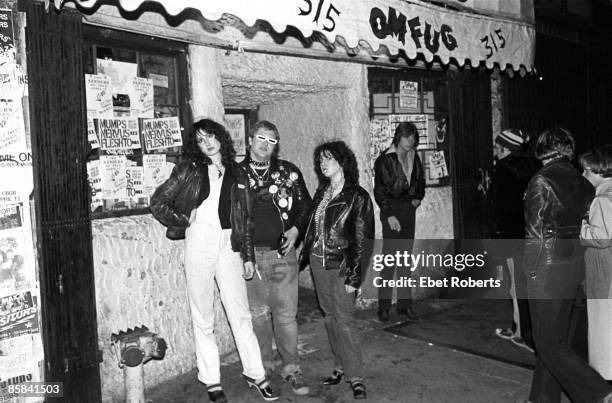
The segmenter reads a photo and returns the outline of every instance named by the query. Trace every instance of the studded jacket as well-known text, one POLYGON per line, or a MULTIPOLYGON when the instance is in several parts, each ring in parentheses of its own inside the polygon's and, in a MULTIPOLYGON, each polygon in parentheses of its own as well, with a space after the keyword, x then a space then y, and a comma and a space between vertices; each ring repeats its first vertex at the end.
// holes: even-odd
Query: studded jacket
MULTIPOLYGON (((151 198, 150 209, 153 214, 163 225, 167 226, 166 237, 175 240, 184 238, 186 229, 189 225, 189 219, 192 210, 200 206, 210 193, 210 186, 208 174, 208 165, 200 161, 194 162, 187 159, 175 166, 169 178, 163 184, 158 187, 151 198)), ((244 261, 255 261, 253 242, 251 235, 253 226, 249 207, 248 179, 236 162, 226 169, 221 187, 220 200, 218 212, 222 229, 232 228, 231 241, 232 249, 240 253, 244 261)))
POLYGON ((257 197, 271 197, 273 202, 278 209, 279 217, 285 230, 289 230, 292 226, 296 227, 299 233, 299 238, 303 237, 308 218, 309 209, 312 201, 307 189, 301 172, 295 165, 285 160, 274 158, 270 161, 269 171, 266 176, 265 183, 265 189, 260 187, 250 169, 249 165, 251 161, 248 155, 239 165, 242 171, 243 175, 248 176, 250 194, 249 203, 249 211, 253 211, 254 204, 257 197))
MULTIPOLYGON (((346 277, 345 284, 359 288, 363 280, 363 272, 367 266, 372 250, 372 240, 374 236, 374 223, 373 206, 369 194, 360 186, 345 184, 340 193, 330 201, 325 210, 324 224, 322 230, 323 265, 326 270, 340 269, 339 275, 346 277)), ((324 195, 325 188, 320 186, 314 197, 303 247, 300 256, 300 266, 304 267, 309 263, 309 259, 317 234, 315 234, 315 212, 324 195)))

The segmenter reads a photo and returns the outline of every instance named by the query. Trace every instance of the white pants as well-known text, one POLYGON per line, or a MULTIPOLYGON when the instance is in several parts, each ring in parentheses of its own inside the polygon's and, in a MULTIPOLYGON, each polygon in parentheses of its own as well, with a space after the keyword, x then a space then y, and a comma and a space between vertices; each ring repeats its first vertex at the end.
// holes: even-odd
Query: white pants
POLYGON ((206 385, 220 384, 220 363, 219 354, 214 334, 214 282, 215 278, 219 288, 221 300, 234 336, 243 367, 243 374, 254 379, 262 379, 265 375, 258 343, 252 327, 252 321, 248 301, 245 281, 242 277, 243 265, 239 253, 232 251, 230 239, 231 229, 222 230, 218 224, 200 224, 188 228, 186 234, 185 266, 188 292, 194 331, 198 373, 198 379, 206 385))

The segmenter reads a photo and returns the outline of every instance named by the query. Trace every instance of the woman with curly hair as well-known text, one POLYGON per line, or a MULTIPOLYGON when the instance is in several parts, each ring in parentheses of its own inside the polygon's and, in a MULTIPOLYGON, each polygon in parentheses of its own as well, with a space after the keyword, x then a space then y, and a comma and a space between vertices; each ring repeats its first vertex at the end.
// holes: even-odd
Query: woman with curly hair
POLYGON ((247 296, 245 279, 250 279, 254 272, 254 247, 247 230, 252 224, 246 208, 248 200, 248 180, 234 160, 235 153, 230 135, 223 126, 209 119, 197 121, 183 148, 184 160, 174 168, 169 179, 156 190, 151 200, 151 211, 160 222, 168 227, 167 236, 171 239, 185 238, 185 269, 190 307, 194 331, 199 381, 206 385, 210 400, 217 403, 227 401, 220 383, 220 360, 214 333, 214 282, 218 285, 222 302, 243 364, 243 374, 250 386, 256 386, 265 400, 276 400, 280 395, 272 389, 266 378, 257 339, 253 331, 247 296))
POLYGON ((355 303, 356 291, 361 285, 371 250, 371 240, 374 234, 374 222, 372 202, 366 190, 359 186, 359 174, 355 156, 343 141, 334 141, 319 145, 314 152, 314 167, 319 180, 319 185, 312 204, 310 218, 300 259, 302 266, 310 264, 319 303, 325 315, 325 325, 335 361, 335 366, 331 376, 322 381, 324 385, 335 385, 341 382, 345 372, 350 383, 355 400, 366 398, 366 389, 362 376, 363 364, 358 329, 354 326, 355 303))

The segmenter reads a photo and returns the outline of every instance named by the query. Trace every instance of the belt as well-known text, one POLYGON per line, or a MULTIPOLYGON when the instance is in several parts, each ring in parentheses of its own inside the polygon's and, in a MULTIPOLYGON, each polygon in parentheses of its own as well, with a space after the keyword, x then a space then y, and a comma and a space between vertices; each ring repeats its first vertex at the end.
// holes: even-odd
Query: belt
POLYGON ((276 250, 276 248, 268 246, 256 246, 254 247, 255 251, 260 251, 262 252, 267 251, 271 251, 276 250))

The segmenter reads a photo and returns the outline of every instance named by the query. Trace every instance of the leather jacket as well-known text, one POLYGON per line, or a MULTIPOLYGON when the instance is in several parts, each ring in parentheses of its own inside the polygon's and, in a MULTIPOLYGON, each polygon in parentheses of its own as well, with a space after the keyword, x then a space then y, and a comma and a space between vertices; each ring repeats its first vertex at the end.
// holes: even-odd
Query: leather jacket
MULTIPOLYGON (((299 169, 293 164, 287 161, 273 157, 270 162, 269 173, 265 182, 266 186, 276 186, 277 190, 273 195, 268 192, 264 192, 265 197, 272 197, 279 213, 279 219, 282 223, 286 231, 295 225, 299 233, 298 239, 302 237, 306 228, 309 213, 311 204, 311 198, 306 187, 304 179, 299 169), (279 201, 281 192, 286 192, 288 199, 292 201, 283 206, 279 201)), ((258 195, 255 178, 251 176, 252 174, 249 165, 251 160, 249 155, 239 164, 242 174, 248 177, 249 189, 251 190, 249 201, 249 211, 253 211, 254 205, 257 197, 262 197, 258 195)))
MULTIPOLYGON (((151 198, 150 209, 152 213, 163 225, 167 226, 166 237, 175 240, 184 238, 192 210, 198 208, 209 195, 210 191, 210 186, 208 174, 208 165, 201 161, 184 160, 175 166, 169 178, 163 184, 158 187, 151 198)), ((242 260, 255 262, 252 235, 252 222, 249 207, 248 179, 236 162, 231 164, 226 170, 221 187, 220 200, 218 212, 222 229, 232 228, 231 241, 232 249, 241 253, 242 260), (224 202, 231 200, 231 204, 224 202)))
MULTIPOLYGON (((363 279, 363 271, 367 266, 372 250, 372 240, 374 236, 374 219, 372 202, 366 190, 357 185, 345 184, 340 193, 330 201, 325 211, 323 230, 323 265, 326 270, 340 269, 339 276, 346 276, 345 283, 359 289, 363 279)), ((320 186, 314 197, 303 247, 300 256, 300 267, 304 267, 309 263, 309 259, 316 236, 314 218, 317 207, 323 198, 325 186, 320 186)))
MULTIPOLYGON (((530 278, 542 275, 546 284, 546 295, 560 295, 566 290, 571 293, 573 288, 582 281, 584 275, 582 266, 583 250, 580 246, 578 240, 582 218, 587 214, 594 195, 594 187, 564 158, 558 158, 545 165, 530 181, 527 188, 524 202, 526 230, 526 240, 523 269, 530 278)), ((565 297, 571 297, 571 295, 561 295, 565 297)))
POLYGON ((398 213, 394 210, 398 204, 393 202, 400 201, 410 202, 413 200, 422 200, 425 194, 425 181, 423 167, 419 155, 415 152, 410 184, 408 182, 401 166, 394 146, 391 146, 378 157, 375 162, 375 174, 374 197, 380 209, 382 214, 387 217, 398 213))

